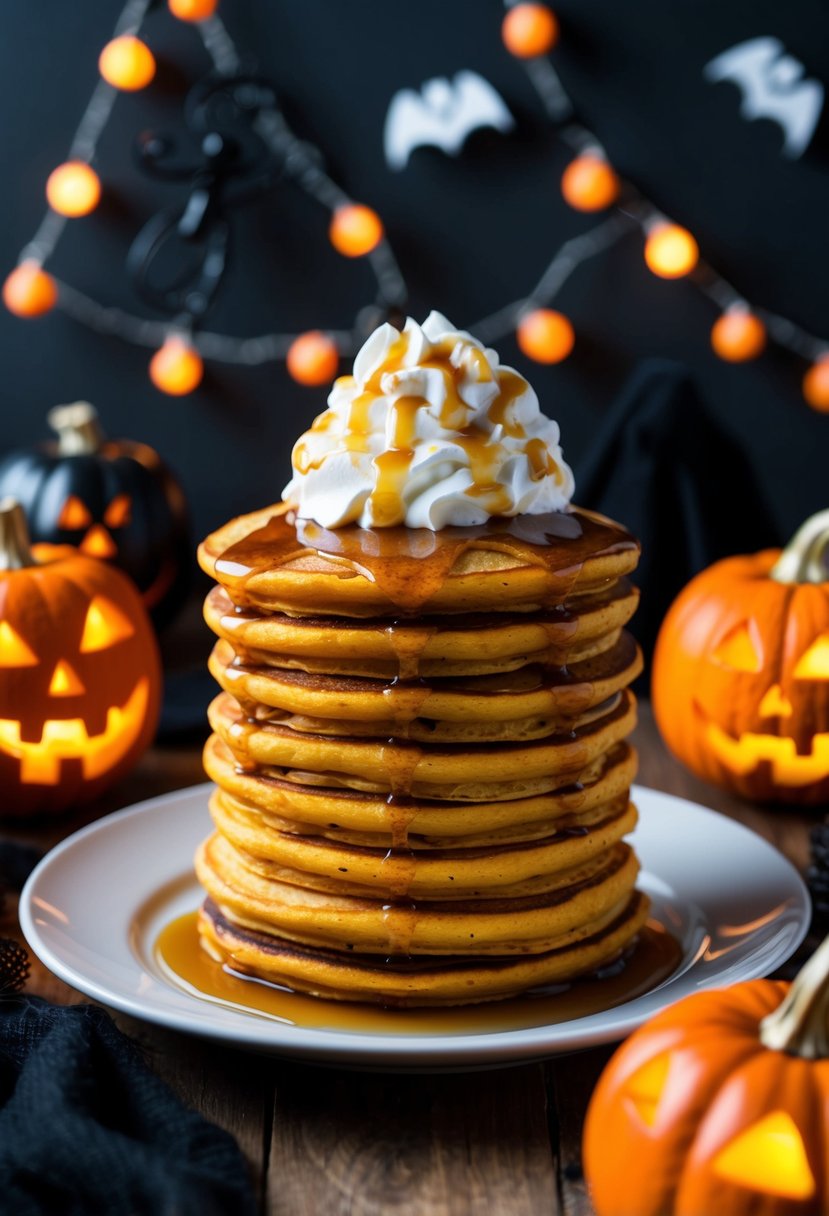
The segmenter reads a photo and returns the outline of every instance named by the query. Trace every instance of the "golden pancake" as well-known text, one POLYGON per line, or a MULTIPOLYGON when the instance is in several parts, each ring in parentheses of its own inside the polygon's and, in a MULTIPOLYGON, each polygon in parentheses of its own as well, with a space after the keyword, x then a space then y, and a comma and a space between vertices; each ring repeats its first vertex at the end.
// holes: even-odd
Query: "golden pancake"
POLYGON ((254 717, 281 720, 296 729, 322 733, 364 733, 426 739, 443 737, 434 731, 438 723, 462 724, 470 728, 469 739, 485 724, 494 730, 479 731, 481 738, 521 738, 553 733, 556 726, 569 724, 591 708, 601 704, 632 682, 642 670, 641 654, 630 635, 623 632, 616 646, 594 659, 573 663, 562 669, 549 669, 533 663, 516 672, 479 677, 388 682, 350 677, 325 677, 273 667, 257 667, 237 660, 229 643, 218 641, 207 664, 216 681, 254 717), (509 733, 507 724, 524 719, 537 722, 535 735, 509 733), (411 729, 418 719, 425 719, 419 735, 411 729), (279 711, 279 716, 267 712, 266 706, 279 711))
POLYGON ((478 529, 449 527, 439 532, 401 527, 363 529, 353 525, 330 531, 309 520, 297 519, 290 504, 281 503, 233 520, 205 539, 198 551, 201 568, 224 587, 235 605, 316 618, 322 615, 369 617, 401 614, 536 611, 566 602, 571 595, 592 592, 630 573, 638 562, 638 545, 626 530, 597 514, 577 509, 561 513, 494 518, 478 529))
POLYGON ((608 751, 560 790, 529 797, 486 802, 439 801, 399 797, 390 801, 386 795, 359 791, 342 786, 311 785, 306 782, 286 780, 281 770, 264 768, 249 772, 240 769, 226 745, 214 734, 205 745, 204 764, 208 776, 240 802, 256 808, 283 830, 281 824, 291 822, 300 828, 361 845, 379 840, 388 848, 405 833, 411 847, 418 847, 419 842, 436 847, 454 847, 458 841, 484 845, 498 839, 531 840, 553 834, 560 819, 586 814, 627 792, 636 774, 636 752, 625 742, 608 751))
POLYGON ((448 959, 424 957, 406 964, 401 961, 311 947, 232 923, 209 898, 199 914, 199 929, 204 947, 217 960, 239 972, 307 994, 328 999, 379 1003, 390 1007, 445 1006, 496 1000, 547 985, 562 983, 594 971, 619 957, 645 923, 649 905, 646 897, 635 891, 627 900, 596 919, 578 940, 563 938, 560 945, 546 952, 506 959, 462 956, 448 959))
POLYGON ((279 724, 247 719, 233 698, 223 692, 209 707, 210 724, 243 766, 252 764, 339 775, 360 789, 367 780, 387 792, 449 798, 486 796, 484 790, 512 790, 506 796, 518 797, 562 786, 567 775, 576 774, 629 734, 635 724, 635 701, 630 691, 623 691, 605 713, 600 706, 584 718, 596 715, 580 728, 521 744, 497 743, 476 746, 450 745, 427 747, 410 741, 361 739, 301 733, 279 724))
POLYGON ((637 606, 638 592, 626 579, 619 579, 591 595, 570 598, 567 606, 535 614, 482 614, 453 617, 365 621, 334 617, 291 617, 281 613, 262 615, 236 608, 224 589, 216 586, 205 599, 204 616, 209 627, 252 662, 334 674, 361 675, 388 679, 487 673, 513 669, 533 660, 553 664, 589 658, 613 645, 637 606))
POLYGON ((305 836, 281 830, 255 810, 219 790, 211 798, 211 812, 217 832, 250 860, 246 863, 267 876, 316 889, 357 895, 452 900, 487 897, 491 895, 516 897, 552 890, 559 874, 585 862, 608 849, 636 827, 636 810, 625 796, 592 812, 564 822, 552 836, 532 842, 510 843, 499 841, 496 845, 448 849, 416 848, 408 838, 395 848, 356 846, 323 836, 305 836))
POLYGON ((195 859, 197 878, 226 917, 238 924, 311 945, 388 955, 453 954, 526 954, 555 949, 563 935, 588 936, 588 925, 631 894, 639 865, 629 845, 617 843, 598 856, 557 874, 552 890, 522 897, 499 896, 453 901, 385 901, 382 896, 366 897, 296 885, 250 867, 250 860, 217 832, 200 846, 195 859))

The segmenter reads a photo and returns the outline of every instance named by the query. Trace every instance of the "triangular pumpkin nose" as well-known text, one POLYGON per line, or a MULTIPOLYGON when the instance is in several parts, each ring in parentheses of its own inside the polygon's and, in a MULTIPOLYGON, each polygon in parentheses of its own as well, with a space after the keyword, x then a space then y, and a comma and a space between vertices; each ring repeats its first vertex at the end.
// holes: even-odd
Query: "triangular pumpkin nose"
POLYGON ((95 557, 107 559, 114 557, 117 552, 117 547, 106 528, 99 524, 95 524, 87 532, 80 546, 82 552, 95 557))
POLYGON ((72 696, 81 695, 86 691, 85 687, 77 674, 68 662, 60 659, 55 668, 51 680, 49 690, 50 695, 57 696, 72 696))

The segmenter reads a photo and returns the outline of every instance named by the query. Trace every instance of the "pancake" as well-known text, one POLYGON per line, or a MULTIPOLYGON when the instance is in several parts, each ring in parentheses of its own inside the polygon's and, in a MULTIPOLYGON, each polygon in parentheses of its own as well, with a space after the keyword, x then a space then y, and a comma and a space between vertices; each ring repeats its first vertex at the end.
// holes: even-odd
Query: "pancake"
POLYGON ((378 1003, 390 1007, 445 1006, 497 1000, 546 985, 562 983, 593 972, 619 957, 645 923, 649 905, 646 897, 637 892, 595 920, 579 940, 565 940, 547 952, 509 958, 459 955, 453 958, 421 956, 416 964, 307 946, 238 925, 225 916, 210 898, 205 903, 198 918, 202 945, 217 960, 238 972, 321 998, 378 1003))
POLYGON ((454 675, 474 675, 511 670, 533 661, 555 664, 589 658, 615 644, 621 629, 634 614, 639 593, 624 577, 591 594, 571 597, 566 606, 534 614, 497 613, 447 617, 362 621, 340 617, 291 617, 282 613, 260 614, 236 608, 224 588, 216 587, 206 596, 204 618, 211 629, 254 663, 317 672, 388 679, 454 675))
POLYGON ((630 635, 624 632, 615 646, 597 657, 550 670, 533 663, 515 672, 479 677, 388 682, 354 677, 325 677, 273 667, 258 667, 239 661, 229 643, 218 641, 208 663, 212 675, 253 717, 277 719, 266 707, 279 711, 279 719, 296 729, 319 733, 397 735, 417 739, 521 739, 553 733, 556 727, 572 724, 576 716, 606 701, 631 683, 642 670, 642 656, 630 635), (438 729, 446 722, 465 729, 460 735, 438 729))
POLYGON ((285 768, 326 775, 333 774, 356 788, 372 787, 387 792, 453 799, 499 797, 519 797, 555 789, 629 734, 635 724, 635 699, 626 689, 605 712, 601 706, 592 712, 592 718, 579 728, 520 744, 498 743, 433 747, 396 739, 385 741, 303 733, 277 723, 247 719, 233 698, 224 692, 214 700, 208 710, 211 725, 243 766, 252 764, 285 768))
POLYGON ((597 514, 578 509, 553 514, 495 518, 479 528, 448 527, 439 532, 401 527, 363 529, 353 525, 330 531, 309 520, 297 519, 290 504, 281 503, 233 520, 206 538, 197 553, 202 569, 225 588, 234 604, 302 616, 372 617, 394 615, 546 610, 574 595, 593 592, 632 572, 638 561, 638 545, 626 530, 597 514))
POLYGON ((222 912, 236 923, 310 945, 382 955, 461 954, 537 954, 557 947, 563 935, 587 936, 590 923, 630 896, 639 868, 630 846, 619 842, 597 856, 558 874, 551 890, 522 897, 493 896, 452 901, 393 901, 376 894, 371 898, 315 889, 282 880, 269 871, 250 867, 250 860, 217 832, 200 845, 195 861, 198 879, 222 912))
POLYGON ((634 890, 639 863, 624 838, 637 823, 629 792, 637 760, 626 740, 637 720, 630 684, 642 672, 641 652, 625 628, 639 597, 627 579, 637 565, 639 545, 622 526, 570 504, 573 479, 560 451, 557 426, 539 414, 537 399, 517 372, 498 366, 496 356, 434 314, 424 328, 379 329, 355 360, 355 375, 339 379, 325 412, 295 446, 288 489, 302 506, 284 502, 234 519, 207 537, 198 550, 201 567, 217 584, 205 602, 204 618, 218 639, 208 665, 221 690, 208 710, 213 735, 204 749, 205 768, 218 784, 210 805, 215 831, 200 847, 194 864, 208 898, 199 917, 202 942, 213 957, 243 972, 326 998, 416 1005, 491 1000, 582 974, 620 957, 644 921, 649 901, 634 890), (487 521, 474 527, 446 523, 451 519, 487 521))
POLYGON ((554 888, 559 874, 585 862, 608 849, 636 827, 636 811, 625 795, 593 811, 565 821, 552 835, 532 842, 499 843, 440 850, 422 843, 416 849, 408 838, 393 849, 375 841, 373 846, 351 844, 322 835, 312 836, 281 830, 255 809, 218 790, 211 798, 210 809, 217 832, 248 858, 252 867, 265 875, 321 890, 369 896, 373 895, 450 900, 535 894, 554 888))
POLYGON ((207 775, 234 798, 268 816, 278 827, 289 822, 299 829, 358 844, 380 840, 388 848, 405 833, 410 846, 454 847, 459 841, 475 845, 505 838, 511 841, 536 839, 552 834, 559 820, 586 814, 627 792, 636 774, 636 754, 626 742, 612 748, 560 790, 528 797, 485 802, 442 801, 399 797, 390 802, 387 795, 360 791, 343 786, 312 785, 304 781, 286 780, 282 770, 267 767, 248 772, 239 768, 232 753, 215 734, 205 744, 204 763, 207 775))

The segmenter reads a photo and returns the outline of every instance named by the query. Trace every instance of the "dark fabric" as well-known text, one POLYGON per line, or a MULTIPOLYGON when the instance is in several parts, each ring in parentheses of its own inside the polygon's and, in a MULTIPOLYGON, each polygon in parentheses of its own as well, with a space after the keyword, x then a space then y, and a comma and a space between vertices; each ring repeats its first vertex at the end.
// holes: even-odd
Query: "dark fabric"
POLYGON ((0 893, 5 887, 17 891, 21 890, 27 878, 43 855, 42 850, 11 840, 0 840, 0 893))
POLYGON ((742 449, 703 407, 690 376, 682 364, 650 359, 637 368, 592 444, 589 457, 576 469, 577 502, 621 521, 642 541, 642 558, 635 579, 643 593, 632 631, 650 655, 662 620, 672 600, 692 576, 722 556, 775 546, 781 542, 742 449))
POLYGON ((232 1137, 184 1106, 146 1066, 134 1044, 119 1032, 106 1012, 91 1006, 55 1007, 34 998, 16 997, 0 1003, 0 1215, 5 1216, 218 1216, 253 1216, 256 1209, 243 1158, 232 1137))
POLYGON ((209 731, 207 707, 218 691, 216 684, 205 665, 198 668, 181 671, 165 671, 163 701, 156 741, 162 743, 178 743, 206 738, 209 731))

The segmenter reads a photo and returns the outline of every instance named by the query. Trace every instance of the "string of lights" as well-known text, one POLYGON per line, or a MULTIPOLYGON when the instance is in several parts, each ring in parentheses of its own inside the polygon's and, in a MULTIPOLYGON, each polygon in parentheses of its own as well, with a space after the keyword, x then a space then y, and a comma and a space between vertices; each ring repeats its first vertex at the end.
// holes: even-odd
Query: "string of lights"
MULTIPOLYGON (((761 354, 769 340, 811 363, 803 378, 803 393, 807 402, 818 411, 829 411, 829 342, 813 335, 789 319, 762 307, 752 307, 736 288, 700 257, 698 245, 689 231, 668 219, 633 186, 617 177, 596 135, 574 118, 574 108, 560 78, 548 57, 559 39, 559 27, 554 13, 545 5, 514 0, 504 0, 507 11, 501 31, 505 46, 523 65, 549 119, 555 125, 560 138, 576 153, 563 175, 561 185, 564 201, 577 210, 589 213, 606 211, 629 223, 616 231, 616 237, 638 227, 644 239, 644 258, 649 269, 660 278, 673 279, 688 276, 719 310, 710 334, 713 351, 726 362, 746 362, 761 354)), ((525 300, 497 314, 517 322, 519 344, 527 355, 534 356, 521 341, 521 316, 529 319, 536 304, 544 301, 545 276, 525 300)), ((548 302, 567 276, 553 278, 553 293, 546 292, 548 302)), ((592 256, 592 247, 588 244, 585 256, 592 256)), ((540 325, 537 321, 532 332, 539 332, 540 325)))
MULTIPOLYGON (((290 375, 301 384, 327 384, 336 374, 340 358, 354 353, 369 328, 384 316, 398 316, 406 308, 406 285, 379 216, 373 209, 352 199, 325 171, 320 151, 294 135, 274 101, 260 105, 251 126, 289 178, 330 213, 328 239, 343 256, 368 260, 378 288, 374 305, 361 311, 351 329, 238 337, 204 330, 195 310, 183 310, 169 320, 148 319, 101 303, 44 269, 71 219, 93 212, 104 188, 92 164, 100 138, 120 92, 136 92, 150 84, 156 72, 155 57, 139 34, 153 0, 129 0, 99 58, 100 79, 72 140, 67 161, 52 172, 46 185, 47 213, 3 286, 3 302, 18 317, 36 317, 56 307, 91 329, 154 350, 148 372, 157 389, 176 396, 194 391, 203 378, 204 360, 249 365, 284 360, 290 375)), ((556 15, 545 4, 508 0, 501 34, 506 48, 522 64, 558 137, 575 153, 560 181, 564 200, 579 212, 602 216, 594 227, 562 244, 530 292, 470 326, 488 344, 513 331, 522 353, 541 363, 558 363, 569 355, 577 338, 570 318, 549 306, 580 265, 634 234, 642 239, 645 263, 658 278, 689 278, 718 309, 711 333, 711 347, 720 358, 737 364, 757 357, 770 340, 810 363, 803 379, 803 395, 813 408, 829 412, 829 343, 769 309, 754 307, 710 265, 703 261, 692 233, 662 214, 636 187, 618 176, 596 136, 575 118, 575 108, 549 56, 560 38, 556 15)), ((166 0, 172 16, 195 25, 217 77, 244 83, 238 49, 216 11, 220 0, 166 0)))
MULTIPOLYGON (((284 359, 293 378, 303 384, 323 384, 335 377, 341 356, 354 353, 367 328, 379 317, 399 312, 406 306, 406 286, 378 215, 370 207, 353 201, 324 171, 321 152, 296 137, 273 101, 259 106, 252 126, 287 176, 331 213, 328 236, 336 251, 348 258, 366 258, 376 277, 377 291, 374 307, 362 311, 351 330, 237 337, 196 328, 195 317, 185 311, 168 321, 148 319, 102 303, 44 269, 70 220, 91 213, 99 203, 103 186, 92 164, 99 140, 120 92, 136 92, 150 84, 157 68, 150 47, 137 36, 153 0, 128 0, 111 39, 99 56, 100 78, 72 141, 68 159, 49 176, 46 191, 48 210, 32 240, 26 245, 3 287, 3 299, 9 310, 21 317, 37 317, 56 307, 88 328, 154 350, 148 375, 159 390, 178 397, 194 390, 203 378, 204 358, 222 362, 251 365, 284 359)), ((167 0, 171 15, 195 24, 217 76, 232 81, 240 78, 241 60, 231 36, 216 13, 218 0, 167 0)))

